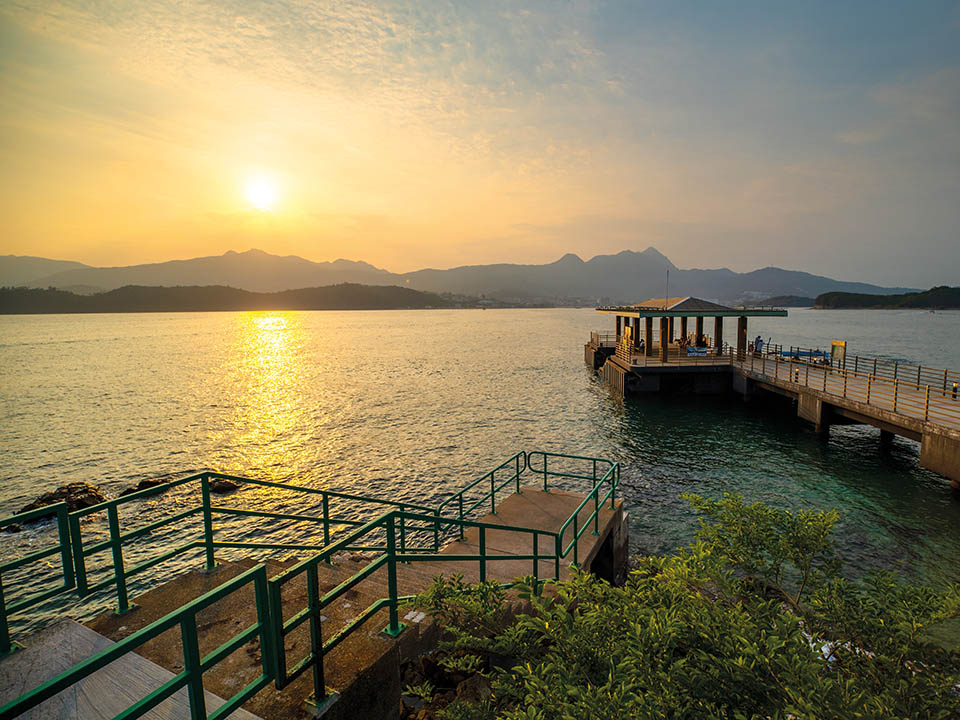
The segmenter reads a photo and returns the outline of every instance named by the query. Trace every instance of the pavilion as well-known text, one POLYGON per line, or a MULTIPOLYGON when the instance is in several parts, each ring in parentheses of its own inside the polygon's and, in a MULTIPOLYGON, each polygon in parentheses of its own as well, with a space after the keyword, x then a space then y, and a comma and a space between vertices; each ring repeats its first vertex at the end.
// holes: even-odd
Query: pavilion
POLYGON ((779 308, 745 307, 734 308, 698 298, 687 297, 654 298, 632 305, 596 308, 598 313, 616 316, 616 340, 618 348, 625 344, 630 346, 630 354, 638 352, 642 341, 643 355, 647 357, 658 357, 665 364, 671 356, 670 349, 672 345, 678 354, 681 346, 711 351, 715 354, 723 354, 723 318, 737 317, 736 348, 738 356, 742 357, 747 350, 747 317, 787 317, 787 311, 779 308), (704 336, 704 318, 714 318, 712 339, 704 336), (692 334, 688 333, 688 318, 695 318, 695 328, 692 334), (659 333, 654 334, 654 318, 659 318, 659 333), (679 319, 679 336, 675 332, 675 319, 679 319))

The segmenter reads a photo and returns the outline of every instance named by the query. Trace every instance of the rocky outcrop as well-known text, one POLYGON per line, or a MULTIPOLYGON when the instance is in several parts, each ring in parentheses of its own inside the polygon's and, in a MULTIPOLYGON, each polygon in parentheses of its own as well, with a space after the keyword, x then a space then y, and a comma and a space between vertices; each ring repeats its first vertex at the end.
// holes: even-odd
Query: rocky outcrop
MULTIPOLYGON (((68 511, 72 512, 99 504, 107 500, 98 487, 84 482, 74 482, 59 487, 54 491, 44 493, 35 500, 19 510, 14 514, 22 514, 46 506, 66 501, 68 511)), ((48 514, 53 515, 53 510, 48 514)))
POLYGON ((240 485, 232 481, 220 478, 210 479, 209 486, 211 492, 219 494, 225 494, 239 489, 240 485))
POLYGON ((143 490, 159 486, 165 484, 165 481, 152 479, 143 479, 136 485, 123 490, 120 494, 121 497, 143 490))

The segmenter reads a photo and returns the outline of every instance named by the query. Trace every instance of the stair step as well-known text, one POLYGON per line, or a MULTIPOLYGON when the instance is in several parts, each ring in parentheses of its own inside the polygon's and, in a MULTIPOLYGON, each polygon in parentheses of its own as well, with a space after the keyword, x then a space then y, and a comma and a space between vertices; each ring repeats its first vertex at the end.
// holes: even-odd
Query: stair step
MULTIPOLYGON (((173 673, 135 653, 127 654, 18 717, 31 720, 58 719, 98 720, 114 717, 174 677, 173 673)), ((91 629, 66 618, 30 637, 28 646, 4 658, 0 663, 0 705, 6 704, 115 643, 91 629)), ((187 688, 182 688, 141 717, 151 720, 189 720, 190 712, 187 688)), ((205 703, 208 714, 220 707, 226 701, 207 690, 205 703)), ((236 720, 259 720, 256 716, 241 708, 228 716, 236 720)))

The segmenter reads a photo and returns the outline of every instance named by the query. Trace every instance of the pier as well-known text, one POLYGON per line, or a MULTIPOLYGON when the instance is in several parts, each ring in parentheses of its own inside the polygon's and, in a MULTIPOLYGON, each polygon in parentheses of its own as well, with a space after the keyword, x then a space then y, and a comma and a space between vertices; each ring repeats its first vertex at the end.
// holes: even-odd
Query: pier
MULTIPOLYGON (((458 573, 469 582, 491 581, 510 587, 516 577, 527 576, 538 592, 551 592, 547 580, 563 579, 576 567, 618 583, 625 575, 627 552, 626 520, 618 494, 620 466, 606 459, 535 451, 518 453, 432 507, 211 472, 187 477, 68 514, 63 503, 40 510, 54 514, 57 529, 55 543, 0 565, 0 679, 0 717, 157 718, 238 718, 242 720, 293 718, 395 718, 400 714, 401 664, 435 647, 440 629, 421 612, 404 607, 405 600, 428 587, 437 576, 458 573), (116 594, 116 610, 80 625, 68 619, 25 639, 12 637, 8 620, 59 596, 83 598, 99 588, 116 594), (120 526, 119 511, 176 488, 196 491, 198 503, 185 507, 181 502, 161 521, 120 526), (128 579, 176 558, 185 560, 200 555, 200 564, 132 599, 128 594, 128 579), (279 521, 305 523, 314 530, 308 542, 271 541, 258 532, 279 521), (265 492, 276 498, 281 490, 297 499, 298 513, 250 509, 244 494, 265 492), (229 499, 215 501, 211 488, 221 479, 241 485, 229 499), (40 582, 26 568, 56 560, 58 572, 40 582), (168 531, 170 543, 144 558, 144 541, 168 531), (232 518, 249 522, 249 531, 239 535, 222 526, 232 518), (92 529, 98 522, 108 524, 109 540, 95 539, 92 529), (257 553, 257 559, 220 558, 227 551, 257 553), (184 530, 163 530, 192 517, 198 522, 184 530)), ((0 526, 31 519, 22 515, 0 519, 0 526)))
POLYGON ((749 399, 763 393, 774 393, 792 399, 797 416, 812 423, 817 432, 827 434, 831 425, 864 424, 880 428, 882 443, 897 434, 920 443, 920 465, 950 479, 952 488, 960 490, 960 373, 846 354, 807 348, 785 348, 779 345, 755 347, 748 339, 748 317, 786 317, 786 310, 771 308, 733 308, 690 297, 648 300, 637 305, 599 308, 598 313, 616 316, 614 332, 593 332, 585 348, 585 360, 618 394, 625 395, 664 391, 723 394, 749 399), (723 340, 724 318, 737 318, 734 344, 723 340), (704 318, 712 319, 712 335, 704 335, 704 318))

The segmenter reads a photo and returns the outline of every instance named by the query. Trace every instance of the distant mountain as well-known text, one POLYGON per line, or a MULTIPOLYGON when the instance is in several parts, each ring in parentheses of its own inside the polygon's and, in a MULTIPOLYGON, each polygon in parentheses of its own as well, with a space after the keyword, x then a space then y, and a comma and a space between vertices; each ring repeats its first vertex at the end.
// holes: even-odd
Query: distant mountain
POLYGON ((831 292, 820 295, 815 300, 814 307, 824 309, 960 309, 960 287, 938 286, 924 292, 911 293, 896 295, 875 295, 839 292, 831 292))
POLYGON ((0 256, 0 287, 26 285, 45 277, 65 271, 88 268, 88 266, 78 262, 46 259, 40 257, 8 255, 0 256))
MULTIPOLYGON (((256 310, 354 310, 462 307, 465 303, 441 296, 400 287, 369 286, 352 284, 341 284, 332 286, 289 290, 273 293, 257 293, 223 286, 185 287, 156 287, 128 286, 95 295, 80 295, 56 289, 14 288, 0 288, 0 314, 87 313, 122 312, 189 312, 256 310)), ((477 307, 475 300, 467 305, 477 307)))
POLYGON ((653 247, 641 252, 623 251, 615 255, 599 255, 586 262, 570 253, 554 263, 543 265, 499 265, 469 266, 444 270, 423 270, 405 274, 411 288, 432 291, 441 290, 471 294, 485 293, 502 299, 517 299, 535 297, 556 298, 560 297, 589 303, 601 299, 605 302, 619 303, 652 297, 690 295, 722 302, 751 302, 777 295, 794 295, 810 297, 833 290, 884 294, 902 292, 910 288, 888 288, 862 283, 839 281, 809 273, 769 267, 746 273, 737 273, 728 269, 703 270, 699 269, 681 270, 653 247))
POLYGON ((443 270, 430 268, 398 275, 363 262, 343 260, 317 263, 295 256, 278 257, 259 250, 151 264, 108 268, 74 267, 28 281, 6 282, 34 287, 54 287, 85 292, 114 289, 128 285, 153 286, 196 286, 221 285, 257 292, 275 292, 287 289, 349 283, 372 285, 399 285, 422 291, 486 297, 513 304, 550 304, 583 305, 632 302, 651 297, 690 295, 727 303, 753 302, 779 294, 812 297, 832 291, 878 294, 904 293, 914 288, 890 288, 861 283, 840 281, 808 273, 771 267, 740 274, 729 269, 680 269, 653 247, 640 252, 624 251, 614 255, 599 255, 587 261, 571 253, 554 262, 542 265, 502 264, 466 266, 443 270))
POLYGON ((24 283, 31 287, 55 287, 59 288, 84 287, 110 290, 130 285, 151 286, 203 286, 220 285, 257 292, 274 292, 296 288, 325 286, 342 283, 357 283, 369 285, 402 285, 404 281, 398 276, 365 263, 340 259, 332 262, 317 263, 295 256, 276 256, 257 249, 241 253, 229 251, 222 255, 131 266, 98 268, 86 267, 65 270, 24 283))

